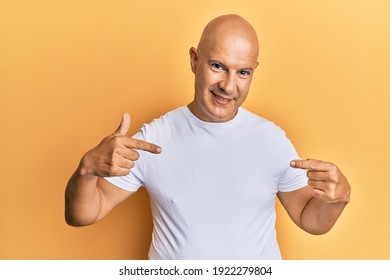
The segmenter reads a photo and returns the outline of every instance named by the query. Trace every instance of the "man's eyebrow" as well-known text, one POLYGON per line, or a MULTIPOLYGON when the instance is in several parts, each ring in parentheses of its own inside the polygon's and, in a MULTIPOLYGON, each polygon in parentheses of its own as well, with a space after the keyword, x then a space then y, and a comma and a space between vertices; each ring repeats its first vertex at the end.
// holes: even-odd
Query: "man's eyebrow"
POLYGON ((220 65, 225 67, 225 66, 222 62, 215 60, 210 60, 209 59, 208 64, 212 64, 217 63, 215 64, 220 64, 220 65))
POLYGON ((254 70, 254 68, 252 67, 245 67, 247 68, 238 69, 241 71, 248 71, 253 72, 254 70))

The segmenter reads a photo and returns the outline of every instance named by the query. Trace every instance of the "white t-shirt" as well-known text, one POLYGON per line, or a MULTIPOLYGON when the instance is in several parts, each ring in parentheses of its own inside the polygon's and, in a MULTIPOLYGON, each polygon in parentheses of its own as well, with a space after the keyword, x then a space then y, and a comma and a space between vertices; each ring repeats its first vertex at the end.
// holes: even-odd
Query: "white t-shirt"
POLYGON ((284 132, 276 125, 242 108, 241 107, 233 120, 222 123, 211 123, 202 121, 193 115, 188 107, 184 106, 167 113, 149 124, 144 125, 134 137, 162 146, 162 154, 156 154, 140 151, 140 157, 128 176, 105 178, 113 184, 128 191, 135 191, 141 186, 145 186, 150 196, 154 226, 149 255, 149 259, 281 259, 280 253, 276 237, 275 224, 276 217, 275 202, 277 192, 285 192, 298 189, 308 185, 305 171, 289 167, 290 160, 299 158, 296 151, 284 132))

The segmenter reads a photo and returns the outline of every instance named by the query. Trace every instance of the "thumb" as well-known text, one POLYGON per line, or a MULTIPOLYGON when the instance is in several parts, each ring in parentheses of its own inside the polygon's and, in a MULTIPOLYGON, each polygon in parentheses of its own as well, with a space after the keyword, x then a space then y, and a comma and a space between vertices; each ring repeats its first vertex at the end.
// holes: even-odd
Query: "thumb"
POLYGON ((130 117, 128 113, 126 112, 124 113, 123 113, 121 122, 119 126, 114 133, 114 135, 126 135, 130 127, 130 117))

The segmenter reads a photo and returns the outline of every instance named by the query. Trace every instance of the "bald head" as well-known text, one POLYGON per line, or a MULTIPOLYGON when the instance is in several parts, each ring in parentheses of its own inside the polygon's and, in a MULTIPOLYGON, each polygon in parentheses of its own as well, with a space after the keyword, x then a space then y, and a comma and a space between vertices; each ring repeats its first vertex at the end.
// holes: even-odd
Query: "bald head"
POLYGON ((249 22, 248 23, 245 19, 238 15, 230 14, 232 15, 225 15, 217 17, 208 23, 204 29, 198 45, 198 50, 201 52, 206 52, 218 45, 235 45, 240 46, 249 51, 248 55, 250 55, 257 60, 259 52, 259 46, 256 32, 249 22))
POLYGON ((193 101, 188 106, 192 113, 201 120, 208 122, 225 122, 231 120, 236 116, 238 109, 245 100, 248 94, 254 71, 258 64, 258 60, 259 49, 257 36, 253 27, 244 19, 237 15, 224 15, 214 19, 208 23, 203 32, 197 48, 192 47, 189 52, 191 65, 191 69, 195 75, 195 96, 193 101))

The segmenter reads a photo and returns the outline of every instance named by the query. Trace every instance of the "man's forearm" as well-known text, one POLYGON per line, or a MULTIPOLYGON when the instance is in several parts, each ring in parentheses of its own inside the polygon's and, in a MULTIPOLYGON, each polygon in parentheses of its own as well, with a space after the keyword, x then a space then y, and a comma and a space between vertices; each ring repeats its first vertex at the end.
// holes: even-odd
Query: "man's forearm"
POLYGON ((82 226, 92 224, 96 221, 100 211, 100 193, 96 186, 97 176, 88 175, 84 173, 80 167, 79 167, 71 177, 67 185, 65 193, 65 219, 68 224, 74 226, 82 226))
POLYGON ((328 203, 322 200, 315 197, 312 197, 308 202, 305 207, 302 213, 301 218, 300 225, 302 229, 312 234, 320 235, 328 232, 332 228, 343 211, 348 202, 328 203))

